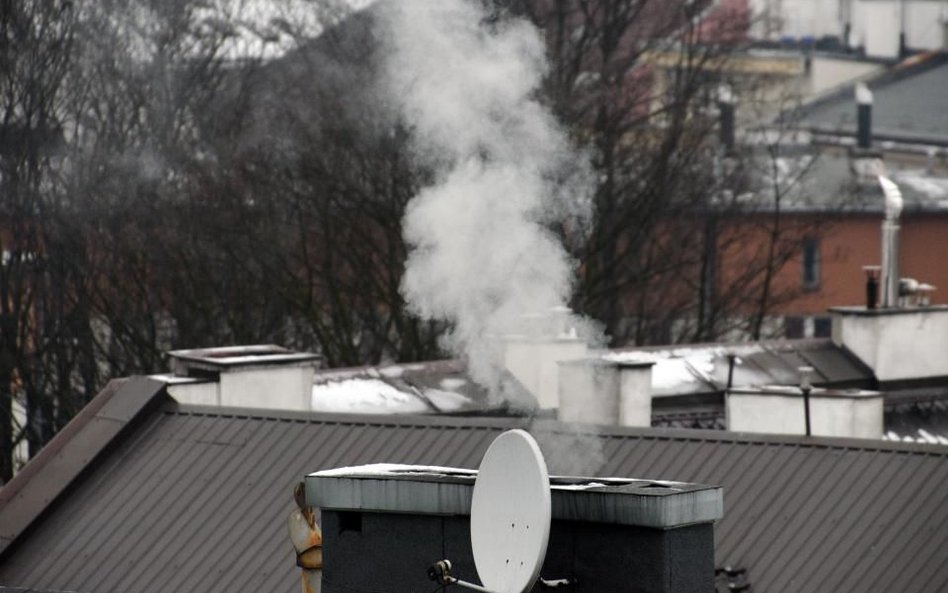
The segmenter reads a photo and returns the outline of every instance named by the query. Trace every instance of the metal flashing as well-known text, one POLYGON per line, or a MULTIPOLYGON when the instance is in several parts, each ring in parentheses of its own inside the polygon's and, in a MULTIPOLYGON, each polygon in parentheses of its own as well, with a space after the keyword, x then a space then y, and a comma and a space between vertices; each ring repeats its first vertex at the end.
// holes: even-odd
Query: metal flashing
MULTIPOLYGON (((723 517, 723 493, 721 488, 687 483, 616 478, 585 478, 550 476, 553 520, 585 521, 666 529, 716 521, 723 517)), ((334 470, 311 473, 306 478, 307 502, 322 509, 444 515, 470 515, 471 501, 476 474, 468 470, 406 466, 394 469, 375 466, 359 466, 342 471, 334 470)))

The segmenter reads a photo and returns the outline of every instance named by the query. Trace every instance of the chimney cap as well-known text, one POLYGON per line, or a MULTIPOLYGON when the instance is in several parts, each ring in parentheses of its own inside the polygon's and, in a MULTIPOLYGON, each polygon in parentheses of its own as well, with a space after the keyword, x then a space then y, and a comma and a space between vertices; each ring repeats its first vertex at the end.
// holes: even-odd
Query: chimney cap
POLYGON ((865 83, 861 82, 855 86, 854 93, 856 101, 860 105, 873 105, 873 93, 865 83))
POLYGON ((254 366, 285 365, 289 364, 310 365, 321 359, 320 355, 313 353, 296 351, 273 344, 235 346, 177 350, 167 352, 172 361, 175 371, 193 369, 216 371, 254 366))

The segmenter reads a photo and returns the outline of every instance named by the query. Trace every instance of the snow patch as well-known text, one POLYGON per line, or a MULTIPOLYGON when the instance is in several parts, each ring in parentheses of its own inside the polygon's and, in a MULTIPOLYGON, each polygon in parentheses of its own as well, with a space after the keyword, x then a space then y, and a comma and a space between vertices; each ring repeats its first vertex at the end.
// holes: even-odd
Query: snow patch
POLYGON ((360 477, 383 476, 428 475, 432 474, 476 476, 476 470, 438 466, 430 466, 382 463, 357 466, 351 466, 336 468, 314 472, 309 476, 328 477, 360 477))
POLYGON ((379 379, 354 378, 341 381, 335 381, 314 385, 312 392, 312 406, 314 411, 341 413, 363 413, 396 414, 422 413, 430 411, 426 404, 413 395, 399 390, 393 386, 379 379))

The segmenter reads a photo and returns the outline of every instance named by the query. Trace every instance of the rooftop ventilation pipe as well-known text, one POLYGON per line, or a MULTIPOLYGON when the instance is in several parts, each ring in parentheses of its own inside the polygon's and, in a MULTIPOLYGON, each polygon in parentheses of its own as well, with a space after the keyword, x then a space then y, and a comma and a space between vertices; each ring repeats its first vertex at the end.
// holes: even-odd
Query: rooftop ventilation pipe
POLYGON ((855 96, 857 104, 857 144, 858 148, 867 150, 871 148, 872 140, 872 114, 873 94, 869 89, 865 83, 858 83, 855 88, 855 96))
POLYGON ((899 297, 899 233, 900 229, 899 220, 903 205, 903 201, 901 191, 895 183, 883 175, 879 175, 878 180, 883 191, 885 199, 885 218, 882 224, 882 266, 881 277, 882 291, 881 308, 891 308, 897 306, 899 297))
POLYGON ((733 154, 736 142, 735 121, 735 99, 733 91, 729 85, 721 85, 718 94, 718 104, 720 112, 720 139, 725 157, 733 154))

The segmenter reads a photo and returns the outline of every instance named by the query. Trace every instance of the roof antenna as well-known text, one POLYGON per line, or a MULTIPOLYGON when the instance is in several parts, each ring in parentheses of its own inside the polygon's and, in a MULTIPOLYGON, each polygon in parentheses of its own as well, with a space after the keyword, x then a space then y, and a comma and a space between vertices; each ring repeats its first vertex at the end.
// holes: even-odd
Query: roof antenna
POLYGON ((460 580, 451 574, 452 565, 449 559, 440 560, 429 567, 427 573, 431 580, 444 584, 455 584, 484 593, 527 593, 536 583, 546 553, 550 530, 551 512, 550 482, 546 464, 538 445, 530 434, 520 428, 503 433, 492 442, 481 462, 473 491, 470 528, 472 549, 477 572, 484 586, 460 580))

